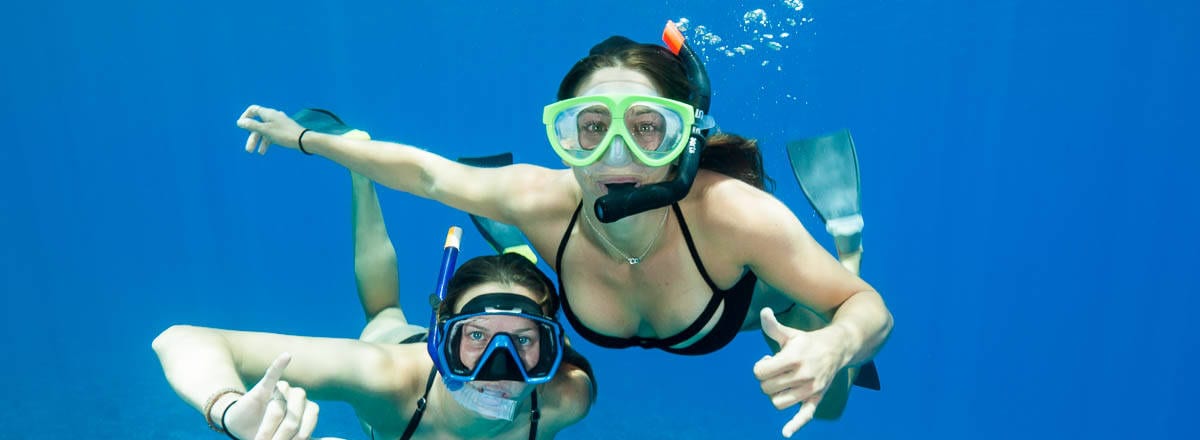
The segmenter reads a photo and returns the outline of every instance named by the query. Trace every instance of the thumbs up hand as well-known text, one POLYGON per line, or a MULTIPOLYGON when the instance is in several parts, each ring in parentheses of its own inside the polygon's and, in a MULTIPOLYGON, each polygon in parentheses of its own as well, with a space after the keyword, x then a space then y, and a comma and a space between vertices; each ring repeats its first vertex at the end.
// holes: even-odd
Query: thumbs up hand
POLYGON ((764 357, 755 363, 753 370, 763 392, 769 397, 776 408, 781 410, 800 403, 798 413, 783 427, 782 435, 789 438, 812 419, 816 409, 838 371, 845 367, 852 355, 833 326, 810 332, 794 329, 779 323, 771 309, 766 307, 760 311, 760 321, 763 332, 782 347, 778 353, 764 357))

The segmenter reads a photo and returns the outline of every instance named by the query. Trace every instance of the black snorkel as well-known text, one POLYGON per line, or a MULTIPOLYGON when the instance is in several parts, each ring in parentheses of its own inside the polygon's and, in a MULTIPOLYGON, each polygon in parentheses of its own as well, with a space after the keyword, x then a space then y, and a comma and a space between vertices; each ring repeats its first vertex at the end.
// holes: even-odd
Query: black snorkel
POLYGON ((711 99, 710 83, 702 61, 690 47, 674 23, 669 21, 663 31, 663 39, 672 53, 680 57, 684 65, 687 78, 692 87, 689 102, 695 110, 695 121, 690 135, 690 139, 679 159, 676 177, 672 180, 644 186, 635 189, 611 188, 609 193, 597 199, 594 205, 595 216, 602 222, 610 223, 632 215, 673 204, 685 197, 690 190, 699 167, 700 155, 706 144, 706 137, 711 126, 706 119, 711 99))

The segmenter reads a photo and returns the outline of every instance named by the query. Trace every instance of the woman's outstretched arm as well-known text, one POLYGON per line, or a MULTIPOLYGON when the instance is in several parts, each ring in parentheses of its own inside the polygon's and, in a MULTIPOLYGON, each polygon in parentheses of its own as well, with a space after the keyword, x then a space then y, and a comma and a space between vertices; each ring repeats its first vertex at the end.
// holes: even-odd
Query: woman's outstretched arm
POLYGON ((543 193, 527 189, 544 187, 550 170, 529 165, 519 165, 497 168, 472 167, 415 147, 389 142, 367 140, 308 131, 281 111, 252 104, 239 118, 236 125, 250 132, 245 151, 265 153, 270 145, 280 145, 298 150, 302 146, 305 153, 323 156, 384 186, 438 201, 454 208, 518 226, 524 223, 520 212, 535 212, 527 205, 536 204, 543 193))
MULTIPOLYGON (((309 400, 337 400, 347 402, 358 409, 373 409, 388 402, 392 396, 412 392, 413 385, 394 372, 413 367, 405 364, 405 358, 395 356, 373 344, 347 339, 305 337, 255 332, 246 332, 180 325, 175 325, 162 332, 152 344, 160 360, 167 380, 180 397, 198 411, 203 411, 208 400, 223 390, 236 390, 210 405, 208 418, 214 420, 245 391, 262 377, 283 353, 289 353, 290 364, 276 377, 285 387, 300 390, 302 401, 294 396, 284 398, 294 404, 309 400)), ((257 417, 262 419, 265 406, 230 408, 230 426, 239 423, 239 438, 254 438, 253 433, 245 437, 246 418, 254 419, 255 415, 238 414, 258 410, 257 417)))

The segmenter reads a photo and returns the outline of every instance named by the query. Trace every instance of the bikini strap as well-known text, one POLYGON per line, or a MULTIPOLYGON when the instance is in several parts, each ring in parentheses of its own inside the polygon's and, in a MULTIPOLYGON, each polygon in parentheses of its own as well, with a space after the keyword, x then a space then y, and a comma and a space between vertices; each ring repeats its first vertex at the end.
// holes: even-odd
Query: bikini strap
POLYGON ((531 420, 529 440, 536 440, 537 428, 540 417, 540 412, 538 408, 538 402, 536 388, 531 395, 532 403, 530 415, 531 420))
POLYGON ((676 215, 683 235, 693 260, 700 274, 710 288, 716 293, 722 292, 710 277, 705 268, 703 263, 700 258, 685 220, 684 219, 681 209, 677 203, 671 205, 676 215))
POLYGON ((561 282, 561 265, 566 245, 575 224, 581 211, 583 203, 581 201, 574 212, 560 242, 557 252, 554 269, 560 276, 560 284, 561 282))
MULTIPOLYGON (((425 390, 423 395, 417 402, 417 408, 411 418, 409 423, 399 440, 409 440, 419 425, 427 405, 427 398, 436 377, 437 371, 436 367, 433 367, 428 378, 425 390)), ((372 439, 373 437, 373 429, 372 431, 372 439)))

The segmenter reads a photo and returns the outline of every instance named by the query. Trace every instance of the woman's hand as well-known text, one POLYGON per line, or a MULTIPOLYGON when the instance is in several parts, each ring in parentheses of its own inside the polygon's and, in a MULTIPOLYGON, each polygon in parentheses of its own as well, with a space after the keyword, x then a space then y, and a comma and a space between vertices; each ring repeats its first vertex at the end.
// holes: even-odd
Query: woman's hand
POLYGON ((229 407, 224 418, 225 429, 239 439, 246 440, 265 440, 310 439, 318 419, 319 405, 307 399, 305 391, 301 388, 289 386, 287 382, 279 380, 291 359, 290 353, 282 353, 268 368, 261 381, 229 407))
POLYGON ((800 410, 784 427, 782 433, 784 437, 790 437, 813 418, 814 413, 835 376, 852 358, 844 342, 837 338, 837 333, 832 333, 826 329, 810 332, 801 331, 779 324, 771 308, 763 308, 760 313, 761 327, 764 333, 780 345, 780 351, 773 356, 765 356, 754 365, 753 371, 760 383, 762 391, 767 394, 776 408, 781 410, 801 402, 800 410))
POLYGON ((249 153, 254 151, 257 145, 258 154, 265 154, 270 145, 275 144, 294 149, 298 148, 299 137, 304 128, 281 111, 256 105, 250 105, 237 121, 237 127, 250 131, 244 150, 249 153))

